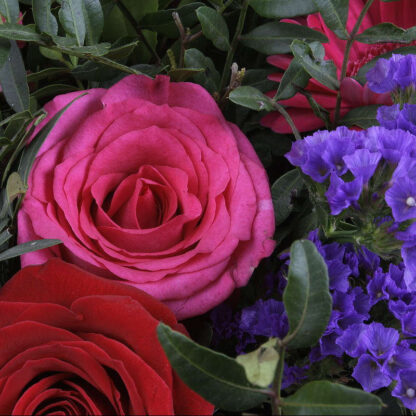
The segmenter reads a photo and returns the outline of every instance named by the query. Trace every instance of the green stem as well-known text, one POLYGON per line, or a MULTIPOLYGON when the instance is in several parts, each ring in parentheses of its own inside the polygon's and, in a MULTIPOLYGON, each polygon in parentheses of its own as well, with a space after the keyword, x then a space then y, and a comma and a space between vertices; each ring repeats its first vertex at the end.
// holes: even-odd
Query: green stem
POLYGON ((292 119, 288 113, 283 106, 275 102, 273 104, 275 108, 285 119, 291 128, 296 140, 302 140, 302 138, 292 119))
POLYGON ((140 27, 128 9, 123 3, 123 2, 119 0, 119 1, 116 2, 117 6, 124 16, 134 28, 137 34, 145 46, 151 54, 152 54, 158 65, 161 63, 161 59, 154 48, 150 44, 147 39, 144 35, 141 28, 140 27))
POLYGON ((272 415, 274 416, 282 414, 281 403, 281 388, 283 376, 284 365, 285 347, 284 345, 280 345, 279 350, 279 361, 276 369, 275 378, 273 384, 273 390, 276 396, 272 398, 272 415))
POLYGON ((227 55, 221 78, 219 90, 220 94, 224 89, 229 77, 230 70, 234 56, 241 34, 243 30, 248 7, 248 0, 244 0, 241 8, 239 17, 235 33, 230 45, 227 55))
MULTIPOLYGON (((352 45, 355 41, 355 37, 368 10, 372 4, 374 0, 368 0, 364 6, 357 20, 355 25, 352 30, 347 41, 346 46, 344 53, 344 57, 342 65, 341 73, 339 81, 341 82, 346 76, 349 58, 350 53, 352 45)), ((334 125, 335 127, 338 123, 340 115, 340 111, 341 103, 342 99, 340 90, 339 89, 337 96, 335 111, 334 120, 334 125)))

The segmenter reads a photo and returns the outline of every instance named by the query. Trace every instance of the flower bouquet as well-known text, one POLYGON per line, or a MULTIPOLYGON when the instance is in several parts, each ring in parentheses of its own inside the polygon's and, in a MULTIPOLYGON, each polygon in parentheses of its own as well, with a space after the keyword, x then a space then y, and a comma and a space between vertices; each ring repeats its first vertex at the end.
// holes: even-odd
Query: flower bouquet
POLYGON ((416 13, 412 0, 208 0, 0 0, 0 180, 0 415, 231 415, 240 414, 281 415, 412 415, 416 410, 416 45, 416 13))

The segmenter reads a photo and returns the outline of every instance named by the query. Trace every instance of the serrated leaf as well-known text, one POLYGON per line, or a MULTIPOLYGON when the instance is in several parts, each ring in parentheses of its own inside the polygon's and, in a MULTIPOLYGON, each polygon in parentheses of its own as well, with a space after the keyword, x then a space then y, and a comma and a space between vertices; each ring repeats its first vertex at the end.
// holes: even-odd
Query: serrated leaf
POLYGON ((274 182, 271 188, 272 200, 274 208, 276 226, 285 221, 291 213, 293 209, 293 205, 292 198, 298 195, 304 186, 304 183, 298 169, 293 169, 280 177, 274 182))
POLYGON ((205 56, 202 52, 195 48, 191 48, 186 50, 184 60, 186 67, 191 68, 202 68, 204 72, 194 74, 193 78, 195 82, 201 85, 205 88, 211 93, 218 91, 220 79, 220 76, 213 62, 210 58, 205 56))
POLYGON ((348 40, 349 35, 346 29, 346 25, 347 21, 349 5, 349 0, 314 0, 317 7, 326 25, 330 29, 341 39, 348 40))
POLYGON ((51 12, 51 5, 53 0, 33 0, 33 5, 32 9, 35 22, 40 31, 52 35, 57 35, 58 31, 58 25, 57 21, 55 17, 51 12))
POLYGON ((11 40, 10 43, 10 52, 8 58, 0 70, 0 83, 2 87, 5 98, 7 102, 15 112, 21 112, 29 109, 29 91, 27 83, 25 66, 19 49, 15 41, 11 40))
POLYGON ((290 348, 300 348, 313 346, 319 339, 326 328, 330 317, 332 306, 332 298, 329 292, 329 283, 327 267, 322 257, 318 252, 314 244, 308 240, 300 240, 294 242, 291 247, 290 254, 290 262, 288 276, 288 282, 283 295, 283 299, 289 322, 289 332, 283 341, 290 348))
POLYGON ((307 41, 311 41, 328 42, 328 38, 320 32, 301 25, 282 22, 271 22, 257 27, 252 31, 245 35, 241 36, 241 41, 244 45, 267 55, 284 53, 288 53, 291 51, 290 46, 293 40, 301 38, 307 41))
POLYGON ((374 105, 365 106, 361 107, 357 107, 351 110, 342 118, 341 123, 342 125, 351 126, 357 126, 365 129, 379 124, 377 120, 377 112, 380 105, 374 105))
POLYGON ((48 135, 51 131, 62 115, 72 104, 74 102, 86 94, 81 94, 69 103, 52 117, 46 125, 40 130, 36 136, 24 150, 18 168, 18 172, 24 184, 27 185, 28 177, 32 166, 36 156, 41 146, 46 139, 48 135))
POLYGON ((19 19, 19 5, 18 0, 0 0, 0 14, 5 18, 7 22, 12 23, 16 23, 19 19))
POLYGON ((213 42, 214 46, 223 51, 227 51, 230 47, 229 38, 229 34, 228 27, 223 17, 214 9, 209 7, 204 6, 197 9, 196 12, 198 18, 201 24, 204 36, 213 42))
POLYGON ((98 43, 100 39, 104 26, 104 17, 102 8, 99 0, 83 0, 83 8, 84 18, 86 30, 86 45, 94 45, 98 43))
POLYGON ((359 389, 349 387, 339 384, 333 383, 326 381, 313 381, 303 386, 294 394, 283 399, 283 411, 285 415, 326 415, 330 416, 341 415, 375 415, 380 414, 382 407, 382 401, 376 396, 359 389))
POLYGON ((29 26, 25 26, 17 24, 11 23, 4 23, 0 25, 0 38, 11 39, 11 40, 30 41, 39 42, 43 39, 34 29, 33 25, 29 26))
POLYGON ((83 46, 86 34, 86 27, 84 18, 83 5, 83 0, 62 0, 61 8, 59 11, 59 19, 66 33, 75 38, 78 46, 83 46))
POLYGON ((333 90, 337 90, 339 87, 339 82, 337 78, 336 68, 333 62, 328 60, 321 61, 314 58, 311 47, 305 42, 298 40, 294 40, 291 45, 291 49, 295 57, 302 66, 306 72, 322 84, 333 90))
POLYGON ((36 251, 42 249, 48 248, 58 244, 63 243, 59 240, 55 239, 44 239, 42 240, 36 240, 27 242, 10 248, 0 253, 0 261, 4 261, 12 258, 20 256, 26 253, 36 251))
POLYGON ((195 10, 204 5, 204 3, 199 2, 195 2, 176 9, 169 9, 147 14, 139 22, 140 27, 151 30, 171 38, 177 38, 178 34, 178 30, 172 17, 172 12, 177 12, 184 27, 189 27, 191 28, 198 23, 198 19, 195 10))
POLYGON ((229 99, 236 104, 258 111, 264 110, 268 111, 272 111, 274 108, 272 103, 270 99, 260 91, 250 86, 241 86, 232 91, 229 96, 229 99))
POLYGON ((297 88, 305 88, 309 82, 310 76, 296 58, 293 58, 289 66, 286 70, 281 79, 275 98, 277 100, 285 100, 290 98, 294 96, 297 92, 297 88))
POLYGON ((268 387, 273 381, 276 369, 279 359, 279 354, 275 348, 277 344, 276 338, 272 338, 255 350, 249 353, 240 355, 236 357, 236 361, 243 366, 248 380, 253 384, 260 387, 268 387))
POLYGON ((363 32, 355 37, 355 41, 368 44, 373 44, 383 42, 394 42, 409 43, 409 37, 407 31, 391 23, 381 23, 367 29, 363 32))
POLYGON ((270 18, 276 18, 293 17, 297 16, 306 15, 317 12, 318 10, 313 0, 249 0, 249 4, 260 16, 270 18))
POLYGON ((199 345, 183 335, 173 330, 167 325, 160 323, 157 328, 158 338, 172 366, 184 382, 197 393, 216 406, 225 410, 236 411, 246 410, 266 401, 268 397, 263 390, 251 386, 247 380, 243 367, 230 357, 199 345))

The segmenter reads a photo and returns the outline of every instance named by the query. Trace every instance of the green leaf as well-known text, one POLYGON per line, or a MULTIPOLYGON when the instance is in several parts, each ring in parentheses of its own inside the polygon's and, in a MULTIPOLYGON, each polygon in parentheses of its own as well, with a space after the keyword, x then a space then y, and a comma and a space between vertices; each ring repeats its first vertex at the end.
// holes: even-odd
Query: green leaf
POLYGON ((27 83, 25 66, 19 49, 15 41, 10 41, 10 53, 6 62, 0 70, 0 81, 6 101, 12 108, 16 112, 20 112, 29 109, 29 91, 27 83))
POLYGON ((57 35, 58 31, 58 25, 57 21, 55 17, 51 12, 51 5, 53 0, 33 0, 33 5, 32 9, 35 22, 40 31, 52 35, 57 35))
POLYGON ((310 76, 296 58, 293 58, 289 66, 286 70, 281 79, 275 98, 277 100, 283 100, 288 99, 294 96, 297 92, 298 88, 305 88, 309 82, 310 76))
POLYGON ((83 5, 83 0, 62 0, 61 8, 59 11, 59 19, 66 33, 75 38, 77 42, 78 46, 83 46, 86 34, 86 26, 84 18, 83 5))
POLYGON ((380 55, 371 60, 360 68, 355 78, 363 85, 365 84, 366 80, 366 73, 375 66, 376 62, 381 58, 388 59, 394 54, 399 54, 403 55, 412 54, 416 54, 416 46, 406 46, 388 52, 380 55))
POLYGON ((197 393, 216 406, 225 410, 238 411, 249 409, 267 400, 268 397, 263 390, 251 386, 247 380, 243 367, 230 357, 199 345, 180 333, 175 331, 161 322, 157 328, 158 338, 172 366, 184 382, 197 393))
POLYGON ((194 74, 193 78, 195 82, 201 85, 208 90, 211 94, 218 91, 220 79, 220 76, 213 62, 210 58, 205 56, 202 52, 194 48, 185 50, 185 56, 184 60, 186 67, 191 68, 202 68, 204 72, 194 74))
POLYGON ((377 396, 358 389, 349 387, 339 384, 332 383, 328 381, 313 381, 303 386, 294 394, 283 399, 283 411, 285 415, 375 415, 380 414, 382 407, 382 402, 377 396))
POLYGON ((69 103, 52 117, 49 121, 38 133, 35 137, 25 149, 23 152, 18 168, 18 172, 23 181, 24 185, 27 185, 28 177, 32 166, 36 156, 41 146, 51 131, 62 115, 72 104, 74 102, 86 94, 81 94, 69 103))
POLYGON ((104 43, 100 43, 95 45, 78 47, 74 46, 67 48, 74 52, 86 54, 86 55, 101 56, 105 55, 109 52, 111 44, 106 42, 104 43))
POLYGON ((255 350, 249 353, 240 355, 236 357, 236 361, 243 366, 248 380, 253 384, 260 387, 268 387, 273 381, 276 369, 279 359, 279 354, 274 347, 277 345, 277 338, 272 338, 255 350))
POLYGON ((213 42, 214 46, 223 51, 227 51, 230 47, 229 38, 229 33, 227 25, 223 17, 214 9, 209 7, 204 6, 197 9, 196 12, 198 18, 201 24, 204 36, 213 42))
MULTIPOLYGON (((10 41, 5 39, 0 39, 0 70, 3 66, 8 60, 10 53, 10 47, 11 49, 10 41)), ((1 28, 1 24, 0 26, 1 28)))
POLYGON ((48 98, 48 97, 52 98, 59 94, 63 94, 71 92, 77 91, 80 89, 77 87, 72 85, 66 84, 49 84, 45 86, 41 88, 40 88, 33 92, 32 96, 39 100, 44 98, 48 98))
POLYGON ((3 231, 2 231, 0 235, 0 246, 1 246, 11 238, 13 237, 13 234, 7 229, 3 231))
POLYGON ((381 105, 377 105, 373 104, 375 105, 370 105, 361 107, 357 107, 349 111, 341 120, 341 124, 348 126, 357 126, 365 129, 379 124, 376 117, 378 109, 381 105))
POLYGON ((329 292, 329 288, 327 267, 322 257, 318 252, 314 244, 308 240, 300 240, 294 242, 291 247, 290 254, 290 262, 288 276, 288 282, 283 295, 283 299, 289 322, 289 332, 283 341, 291 348, 298 348, 309 347, 315 344, 319 339, 327 326, 331 312, 332 306, 332 298, 329 292))
POLYGON ((271 69, 250 69, 246 70, 242 81, 242 86, 250 86, 255 88, 263 92, 267 92, 271 90, 276 87, 276 84, 272 81, 268 79, 268 76, 274 73, 275 71, 271 69))
POLYGON ((250 86, 241 86, 232 91, 229 96, 229 99, 236 104, 258 111, 264 110, 268 111, 272 111, 274 108, 272 103, 270 99, 260 91, 250 86))
POLYGON ((355 40, 362 43, 371 44, 383 42, 398 42, 409 43, 407 31, 391 23, 381 23, 367 29, 363 32, 355 37, 355 40))
POLYGON ((83 8, 84 18, 86 30, 86 45, 94 45, 98 43, 100 39, 104 26, 104 17, 102 8, 99 0, 84 0, 82 4, 83 8))
POLYGON ((180 82, 185 81, 191 78, 197 74, 201 74, 204 72, 204 68, 174 68, 176 69, 171 69, 168 73, 168 74, 174 82, 180 82))
POLYGON ((50 77, 55 77, 57 76, 66 74, 70 72, 71 71, 67 68, 61 67, 50 67, 42 70, 38 72, 28 74, 27 79, 28 83, 33 82, 37 82, 41 80, 47 79, 50 77))
POLYGON ((21 194, 25 194, 27 190, 27 188, 23 183, 20 176, 17 172, 12 172, 8 178, 7 180, 6 191, 7 197, 9 202, 13 201, 15 198, 21 194))
POLYGON ((288 218, 294 208, 292 200, 304 187, 304 183, 298 169, 293 169, 278 178, 273 184, 271 188, 272 199, 274 208, 276 226, 282 223, 288 218))
POLYGON ((12 258, 20 256, 26 253, 35 251, 63 243, 59 240, 55 239, 44 239, 42 240, 36 240, 27 242, 10 248, 0 253, 0 261, 4 261, 12 258))
POLYGON ((249 0, 250 5, 260 16, 270 18, 276 18, 293 17, 298 16, 305 15, 317 12, 318 10, 313 0, 249 0))
POLYGON ((7 22, 12 23, 16 23, 19 19, 19 5, 18 0, 0 0, 0 14, 5 18, 7 22))
POLYGON ((178 30, 172 17, 172 12, 177 12, 184 27, 192 27, 199 22, 195 10, 204 5, 204 3, 199 2, 195 2, 176 9, 169 9, 147 14, 139 22, 140 27, 151 30, 171 38, 178 38, 178 30))
POLYGON ((322 33, 301 25, 282 22, 271 22, 257 27, 249 33, 241 36, 241 41, 244 45, 267 55, 273 54, 288 53, 291 51, 290 46, 293 40, 301 38, 307 41, 311 41, 328 42, 327 37, 322 33))
POLYGON ((314 0, 315 3, 326 25, 330 29, 341 39, 345 40, 349 38, 349 35, 346 29, 346 25, 348 13, 349 5, 349 0, 314 0))
POLYGON ((339 87, 339 82, 337 78, 336 68, 333 62, 328 60, 318 60, 311 47, 311 46, 304 42, 299 40, 293 40, 291 47, 293 54, 304 69, 307 72, 314 78, 322 84, 333 90, 337 90, 339 87))
POLYGON ((34 29, 33 25, 29 26, 25 26, 17 24, 11 23, 0 24, 0 38, 5 38, 14 40, 39 42, 42 41, 42 37, 34 29))

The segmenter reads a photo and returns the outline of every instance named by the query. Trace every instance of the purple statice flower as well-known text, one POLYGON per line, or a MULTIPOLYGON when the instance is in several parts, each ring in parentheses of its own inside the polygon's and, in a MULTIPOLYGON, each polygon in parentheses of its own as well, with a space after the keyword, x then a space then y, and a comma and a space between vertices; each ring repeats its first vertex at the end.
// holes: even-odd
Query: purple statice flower
POLYGON ((404 176, 403 176, 393 181, 393 185, 385 192, 385 200, 387 204, 392 210, 394 220, 400 222, 408 220, 416 217, 416 182, 404 176))
POLYGON ((391 130, 396 129, 401 129, 409 132, 416 135, 416 104, 404 104, 402 110, 399 104, 395 104, 391 106, 381 106, 378 110, 377 115, 377 119, 381 126, 391 130))
POLYGON ((366 345, 368 350, 372 356, 378 359, 385 359, 389 357, 394 351, 397 343, 399 339, 399 332, 393 328, 388 328, 384 327, 381 323, 373 322, 367 326, 365 333, 366 345))
POLYGON ((356 178, 362 178, 363 182, 367 183, 374 173, 381 158, 381 152, 371 152, 367 149, 356 149, 354 153, 343 156, 343 159, 347 168, 351 171, 356 178))
POLYGON ((345 353, 351 357, 357 358, 363 354, 364 354, 367 348, 365 338, 366 325, 362 323, 350 325, 337 339, 336 342, 345 353))
POLYGON ((389 376, 393 379, 397 379, 398 375, 401 370, 411 369, 412 368, 416 369, 416 351, 403 344, 399 344, 396 348, 394 353, 384 362, 383 367, 383 371, 389 376))
POLYGON ((416 56, 411 54, 402 56, 400 55, 395 55, 389 60, 392 61, 392 68, 394 68, 393 76, 394 80, 399 86, 403 90, 410 86, 414 86, 416 82, 416 56))
POLYGON ((306 374, 309 369, 308 365, 302 367, 298 366, 288 366, 285 362, 284 366, 282 382, 281 388, 286 389, 294 384, 298 384, 307 378, 307 374, 306 374))
POLYGON ((406 369, 399 372, 399 377, 398 382, 392 392, 392 396, 399 398, 408 409, 415 410, 416 408, 416 369, 406 369))
POLYGON ((367 292, 370 297, 370 301, 372 306, 379 302, 379 301, 388 299, 389 295, 387 291, 388 277, 388 273, 384 273, 380 267, 374 272, 373 276, 369 277, 367 287, 367 292))
POLYGON ((325 194, 327 198, 331 211, 331 215, 337 215, 350 206, 358 201, 362 190, 363 184, 363 179, 360 177, 355 178, 352 182, 345 182, 335 174, 332 172, 330 180, 330 185, 327 192, 325 194))
POLYGON ((287 334, 289 328, 287 317, 283 303, 274 299, 264 300, 260 299, 252 306, 243 309, 241 313, 241 319, 239 325, 240 329, 245 332, 255 336, 277 337, 282 338, 287 334))
POLYGON ((365 391, 370 392, 378 389, 383 387, 387 387, 391 382, 391 378, 384 372, 381 364, 374 358, 370 354, 365 354, 360 356, 352 374, 355 380, 359 382, 365 391))
POLYGON ((377 93, 384 93, 392 91, 398 87, 398 82, 394 79, 394 75, 396 71, 396 66, 398 59, 398 55, 393 55, 391 59, 386 59, 382 58, 378 59, 374 67, 367 72, 366 76, 369 88, 373 91, 377 93))

